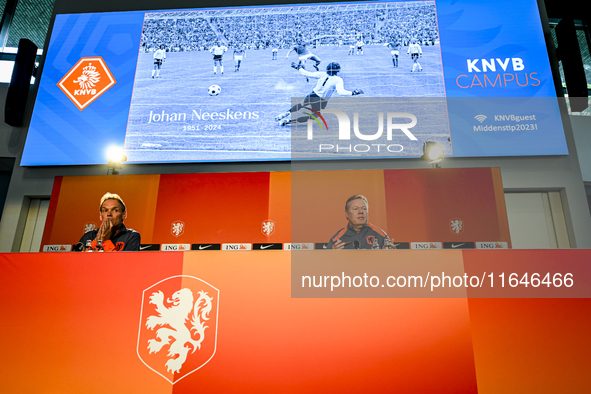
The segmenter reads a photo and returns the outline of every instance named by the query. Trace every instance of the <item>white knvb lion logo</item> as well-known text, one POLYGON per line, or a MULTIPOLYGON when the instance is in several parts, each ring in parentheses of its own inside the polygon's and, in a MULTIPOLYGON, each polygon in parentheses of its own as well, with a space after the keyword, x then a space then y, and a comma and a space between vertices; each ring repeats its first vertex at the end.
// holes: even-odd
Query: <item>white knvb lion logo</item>
POLYGON ((454 219, 450 219, 450 229, 453 233, 458 234, 464 231, 464 227, 463 222, 462 220, 457 218, 452 218, 454 219))
POLYGON ((275 232, 275 222, 272 220, 267 220, 262 222, 262 226, 261 230, 263 234, 267 236, 267 237, 271 235, 275 232))
POLYGON ((81 75, 77 79, 72 82, 80 84, 80 89, 89 89, 95 87, 95 84, 100 81, 100 74, 96 71, 96 67, 92 66, 92 63, 89 63, 88 66, 84 67, 81 75))
POLYGON ((184 229, 185 225, 184 222, 180 221, 175 221, 177 222, 173 222, 171 226, 171 231, 172 235, 178 238, 178 237, 184 233, 184 229))
POLYGON ((142 294, 142 298, 137 347, 137 356, 150 369, 161 376, 172 384, 176 383, 205 366, 215 355, 217 346, 217 336, 220 290, 207 282, 191 275, 177 275, 164 279, 145 289, 142 294))
POLYGON ((96 228, 96 224, 92 222, 88 223, 86 223, 85 226, 84 232, 86 232, 94 230, 96 228))
POLYGON ((201 348, 201 343, 205 338, 206 322, 211 311, 213 298, 208 296, 203 290, 198 292, 199 296, 193 305, 194 298, 192 291, 186 287, 175 292, 166 302, 173 305, 167 308, 164 303, 164 294, 160 291, 152 293, 149 303, 155 305, 158 315, 149 316, 146 320, 145 326, 151 330, 158 326, 169 326, 160 328, 156 332, 156 339, 148 340, 148 349, 150 354, 159 352, 165 346, 169 346, 168 354, 171 358, 166 363, 167 372, 178 373, 187 359, 188 351, 192 353, 201 348), (185 325, 191 312, 190 329, 185 325))

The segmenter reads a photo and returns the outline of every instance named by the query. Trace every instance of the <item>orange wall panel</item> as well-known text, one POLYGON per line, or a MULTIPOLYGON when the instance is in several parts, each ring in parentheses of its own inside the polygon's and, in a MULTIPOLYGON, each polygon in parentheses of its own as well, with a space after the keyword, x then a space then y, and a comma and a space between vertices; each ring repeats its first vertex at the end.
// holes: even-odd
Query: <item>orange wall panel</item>
POLYGON ((345 204, 348 198, 357 194, 364 195, 369 201, 369 222, 388 232, 383 170, 364 170, 362 171, 315 171, 293 172, 291 189, 292 197, 292 242, 328 242, 337 231, 347 225, 345 214, 345 204))
POLYGON ((462 169, 389 170, 385 170, 386 198, 388 206, 388 225, 392 238, 397 241, 442 242, 467 241, 476 242, 509 241, 506 211, 498 211, 505 206, 500 179, 494 178, 491 168, 468 168, 462 169), (463 230, 459 234, 450 230, 450 220, 458 218, 463 222, 463 230))
POLYGON ((119 194, 125 203, 128 210, 128 217, 125 221, 126 226, 140 232, 143 243, 150 243, 154 224, 154 214, 158 192, 160 175, 112 175, 108 176, 82 176, 62 177, 59 188, 59 198, 54 210, 49 209, 48 216, 49 222, 45 229, 43 244, 76 244, 83 234, 87 223, 93 223, 100 227, 99 205, 101 197, 107 192, 119 194))
POLYGON ((158 243, 213 243, 236 242, 267 242, 267 238, 261 231, 262 222, 268 219, 269 209, 269 173, 226 173, 204 174, 178 174, 161 176, 154 232, 154 236, 158 243), (172 222, 181 221, 185 223, 183 235, 175 237, 171 231, 172 222))
POLYGON ((0 314, 3 318, 0 327, 1 336, 11 339, 4 344, 0 361, 3 377, 0 381, 0 393, 129 393, 133 392, 167 394, 172 392, 172 386, 160 377, 153 379, 154 373, 142 364, 136 352, 141 296, 144 289, 162 278, 182 273, 182 255, 177 253, 126 253, 54 253, 32 254, 0 254, 0 314))
POLYGON ((470 299, 469 304, 479 393, 485 394, 490 393, 587 393, 591 386, 590 367, 591 341, 588 336, 591 331, 591 299, 470 299))
MULTIPOLYGON (((357 298, 291 298, 292 253, 287 251, 203 252, 182 252, 0 254, 0 336, 4 338, 0 392, 119 393, 269 392, 300 392, 524 393, 587 392, 591 382, 589 376, 591 345, 591 303, 589 298, 575 299, 357 298), (206 330, 208 340, 196 352, 216 351, 204 366, 172 383, 148 367, 139 357, 148 340, 140 336, 149 316, 157 314, 156 306, 145 298, 160 289, 167 300, 175 290, 187 287, 193 279, 207 283, 211 295, 218 291, 206 330), (171 278, 166 287, 158 285, 171 278)), ((406 251, 395 262, 412 263, 416 258, 455 259, 467 266, 475 262, 495 265, 499 257, 517 265, 524 261, 588 266, 591 251, 406 251)), ((310 251, 302 253, 357 255, 360 251, 310 251)), ((574 279, 587 284, 589 270, 574 279)), ((159 363, 170 357, 161 353, 159 363)))
POLYGON ((275 233, 268 237, 268 242, 290 242, 291 238, 291 172, 270 172, 269 199, 269 210, 268 219, 275 221, 275 233))
MULTIPOLYGON (((183 274, 198 277, 217 287, 220 291, 218 350, 214 358, 202 370, 188 376, 175 384, 174 394, 193 393, 196 386, 206 392, 263 392, 302 393, 351 392, 476 393, 476 388, 467 299, 292 299, 290 292, 290 253, 281 251, 264 252, 202 252, 186 253, 183 274)), ((324 250, 300 253, 322 254, 331 253, 324 250)))

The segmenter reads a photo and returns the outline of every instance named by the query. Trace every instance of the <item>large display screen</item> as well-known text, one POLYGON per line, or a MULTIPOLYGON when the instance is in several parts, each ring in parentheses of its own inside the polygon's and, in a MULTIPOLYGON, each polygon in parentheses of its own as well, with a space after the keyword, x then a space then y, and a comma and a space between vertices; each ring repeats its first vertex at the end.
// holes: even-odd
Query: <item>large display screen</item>
MULTIPOLYGON (((415 105, 417 138, 412 145, 382 151, 373 157, 420 156, 422 143, 431 139, 443 145, 447 155, 460 156, 568 155, 536 0, 418 1, 335 3, 160 11, 143 11, 56 15, 21 163, 25 166, 106 164, 108 147, 123 146, 129 163, 289 160, 296 157, 292 135, 301 116, 309 127, 322 127, 319 117, 308 111, 301 115, 289 113, 293 97, 322 96, 327 117, 333 107, 353 93, 359 98, 380 99, 387 113, 389 97, 396 106, 407 99, 415 105), (329 100, 332 91, 339 100, 329 100)), ((321 159, 352 157, 336 153, 321 159)))

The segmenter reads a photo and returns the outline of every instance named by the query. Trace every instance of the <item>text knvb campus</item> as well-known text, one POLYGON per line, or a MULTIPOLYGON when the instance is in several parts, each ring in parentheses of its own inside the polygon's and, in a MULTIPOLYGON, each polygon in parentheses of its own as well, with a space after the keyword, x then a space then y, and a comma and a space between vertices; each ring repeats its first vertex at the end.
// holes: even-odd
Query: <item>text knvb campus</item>
POLYGON ((506 87, 513 88, 531 86, 535 87, 540 85, 541 81, 535 77, 538 73, 527 70, 525 62, 520 58, 492 58, 488 59, 466 59, 466 74, 459 75, 456 79, 457 86, 463 89, 484 88, 499 88, 506 87))

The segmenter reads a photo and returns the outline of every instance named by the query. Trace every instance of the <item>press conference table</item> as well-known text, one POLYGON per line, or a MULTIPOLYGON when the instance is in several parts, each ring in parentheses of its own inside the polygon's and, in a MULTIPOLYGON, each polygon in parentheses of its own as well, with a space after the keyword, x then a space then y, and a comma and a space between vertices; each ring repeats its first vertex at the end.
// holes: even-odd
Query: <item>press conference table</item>
POLYGON ((390 270, 440 262, 440 268, 480 272, 493 266, 505 270, 512 261, 519 269, 573 270, 577 286, 589 287, 591 250, 534 251, 441 251, 361 251, 258 251, 236 252, 217 251, 163 252, 0 254, 0 336, 6 339, 0 360, 4 378, 0 380, 0 392, 118 393, 271 392, 439 392, 461 393, 583 392, 591 386, 589 374, 591 363, 591 304, 587 291, 556 293, 554 299, 540 293, 516 293, 515 299, 502 292, 481 299, 482 294, 466 292, 461 296, 442 297, 423 295, 398 297, 361 293, 357 297, 324 289, 312 296, 295 291, 305 270, 314 275, 316 268, 334 270, 339 259, 347 269, 365 271, 386 266, 390 270))

